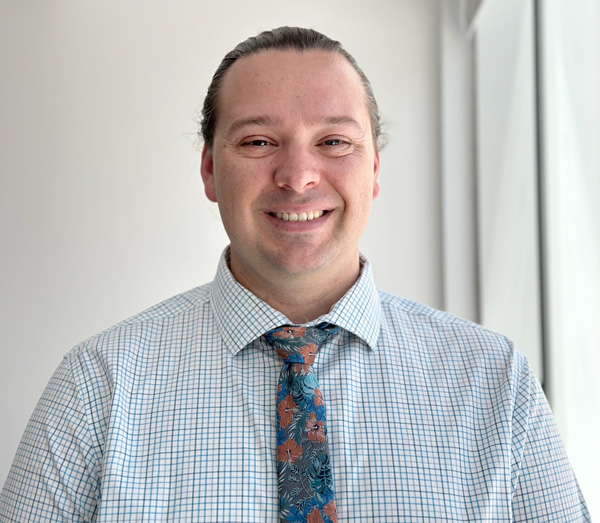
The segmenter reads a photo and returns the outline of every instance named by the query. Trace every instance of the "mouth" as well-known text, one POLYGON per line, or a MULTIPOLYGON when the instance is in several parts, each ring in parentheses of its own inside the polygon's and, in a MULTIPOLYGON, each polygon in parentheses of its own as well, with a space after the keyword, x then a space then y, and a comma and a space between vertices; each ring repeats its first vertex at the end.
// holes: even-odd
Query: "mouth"
POLYGON ((301 222, 306 221, 310 221, 318 219, 330 211, 324 210, 316 210, 312 211, 295 213, 297 212, 273 212, 267 213, 273 217, 283 221, 301 222))

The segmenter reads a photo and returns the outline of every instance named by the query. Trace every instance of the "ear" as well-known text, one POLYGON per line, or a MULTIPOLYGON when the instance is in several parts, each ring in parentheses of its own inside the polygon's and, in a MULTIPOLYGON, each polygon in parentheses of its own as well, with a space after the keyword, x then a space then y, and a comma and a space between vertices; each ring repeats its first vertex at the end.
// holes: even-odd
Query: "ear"
POLYGON ((377 198, 380 192, 379 179, 380 160, 379 155, 379 151, 376 151, 374 162, 374 168, 373 191, 373 199, 377 198))
POLYGON ((217 202, 217 198, 214 177, 214 166, 212 148, 206 144, 204 144, 201 162, 201 175, 204 183, 205 193, 208 199, 213 202, 217 202))

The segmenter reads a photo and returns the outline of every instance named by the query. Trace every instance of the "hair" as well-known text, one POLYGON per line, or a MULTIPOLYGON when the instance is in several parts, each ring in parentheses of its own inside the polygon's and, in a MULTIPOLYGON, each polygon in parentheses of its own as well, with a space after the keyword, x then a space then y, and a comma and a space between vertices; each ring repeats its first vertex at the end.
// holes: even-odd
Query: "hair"
POLYGON ((269 31, 265 31, 255 36, 249 38, 239 44, 223 58, 213 77, 205 98, 201 114, 200 128, 199 132, 205 144, 211 147, 213 143, 215 126, 218 115, 218 101, 224 76, 233 63, 240 58, 250 56, 268 50, 301 52, 313 50, 318 50, 340 54, 347 60, 359 75, 366 94, 372 129, 373 140, 377 148, 381 149, 385 143, 385 137, 382 130, 380 113, 370 82, 355 60, 342 46, 338 41, 333 40, 321 33, 311 29, 284 26, 269 31))

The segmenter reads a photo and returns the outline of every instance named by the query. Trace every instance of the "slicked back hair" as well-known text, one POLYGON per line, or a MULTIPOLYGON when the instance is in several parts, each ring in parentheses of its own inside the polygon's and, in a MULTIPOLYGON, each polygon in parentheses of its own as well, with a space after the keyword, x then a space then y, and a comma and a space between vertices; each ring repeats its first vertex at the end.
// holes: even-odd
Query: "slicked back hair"
POLYGON ((218 114, 218 100, 224 76, 233 63, 240 58, 250 56, 268 50, 301 52, 315 50, 337 53, 343 56, 352 66, 360 76, 366 95, 370 117, 373 138, 376 148, 381 149, 384 144, 384 138, 382 130, 379 111, 370 82, 353 57, 341 46, 340 42, 333 40, 321 33, 311 29, 284 26, 269 31, 265 31, 244 41, 239 44, 223 58, 213 77, 205 98, 201 114, 200 133, 205 144, 211 148, 213 144, 215 127, 218 114))

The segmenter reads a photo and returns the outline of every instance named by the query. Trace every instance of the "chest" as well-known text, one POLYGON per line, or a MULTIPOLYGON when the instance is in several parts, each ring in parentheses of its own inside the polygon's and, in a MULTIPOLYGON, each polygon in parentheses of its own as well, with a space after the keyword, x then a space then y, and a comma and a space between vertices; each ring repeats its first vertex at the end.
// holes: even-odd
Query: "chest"
MULTIPOLYGON (((201 351, 146 367, 146 373, 133 373, 138 379, 133 383, 115 383, 113 403, 104 446, 99 521, 123 518, 144 521, 278 521, 278 505, 276 459, 276 389, 282 362, 276 354, 260 350, 236 360, 223 353, 208 354, 201 351)), ((484 519, 486 513, 502 520, 510 509, 505 505, 510 493, 510 429, 507 419, 489 418, 491 402, 503 401, 498 391, 485 397, 473 389, 477 386, 474 376, 458 379, 424 371, 420 364, 407 362, 404 369, 358 350, 346 350, 346 354, 323 354, 314 367, 324 395, 340 521, 423 521, 484 519)))

